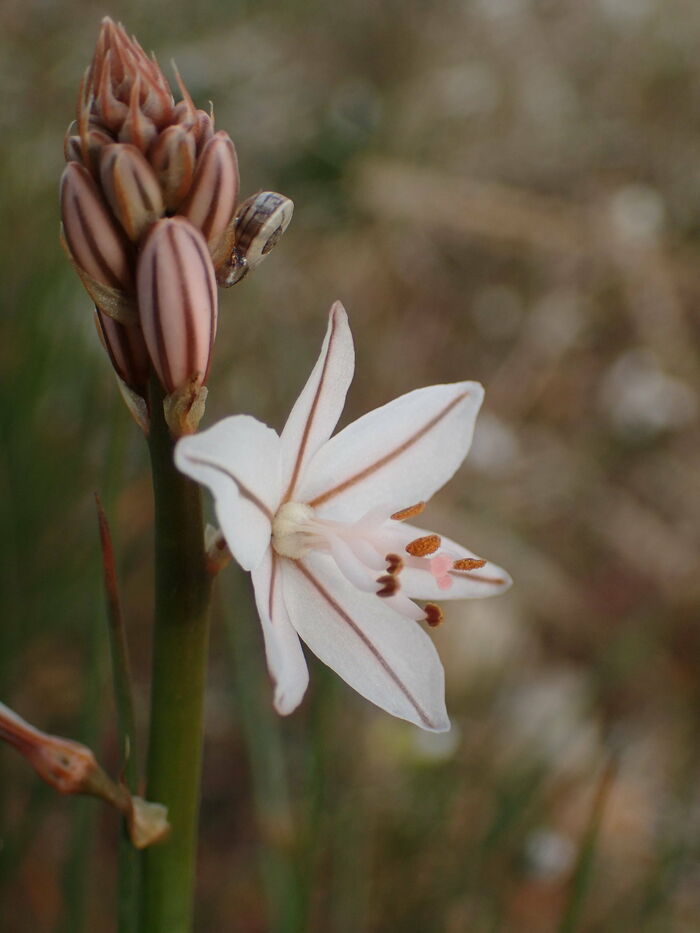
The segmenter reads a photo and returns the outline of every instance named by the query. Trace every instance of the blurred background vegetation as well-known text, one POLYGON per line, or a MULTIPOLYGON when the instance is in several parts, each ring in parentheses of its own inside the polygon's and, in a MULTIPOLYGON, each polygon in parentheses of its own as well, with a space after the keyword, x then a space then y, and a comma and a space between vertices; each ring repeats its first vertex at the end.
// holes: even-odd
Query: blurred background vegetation
MULTIPOLYGON (((4 0, 0 13, 2 284, 0 487, 0 697, 37 726, 85 741, 119 772, 92 491, 104 497, 118 550, 143 739, 148 685, 151 560, 151 496, 144 444, 123 407, 93 328, 89 302, 59 248, 57 194, 65 132, 103 13, 121 20, 165 66, 174 57, 198 105, 214 100, 217 122, 238 144, 243 196, 262 188, 280 189, 297 203, 290 231, 261 270, 224 295, 206 423, 238 410, 280 427, 317 354, 331 300, 341 298, 350 311, 359 365, 344 422, 415 386, 467 378, 482 380, 488 391, 468 464, 431 506, 429 521, 510 570, 516 585, 499 600, 452 605, 435 638, 447 669, 452 733, 433 737, 374 710, 317 663, 302 711, 285 721, 274 717, 247 580, 230 567, 218 584, 209 686, 197 930, 382 932, 700 931, 699 679, 700 641, 700 316, 700 58, 700 6, 692 0, 393 0, 338 3, 117 0, 104 10, 85 0, 4 0)), ((4 933, 112 931, 117 819, 91 801, 56 798, 13 751, 0 748, 0 927, 4 933)))

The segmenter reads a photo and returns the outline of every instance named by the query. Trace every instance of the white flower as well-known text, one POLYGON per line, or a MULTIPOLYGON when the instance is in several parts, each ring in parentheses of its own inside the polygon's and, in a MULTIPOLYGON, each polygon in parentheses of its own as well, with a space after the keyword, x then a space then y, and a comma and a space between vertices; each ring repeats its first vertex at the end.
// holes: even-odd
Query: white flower
POLYGON ((419 621, 435 624, 441 620, 441 609, 430 601, 423 609, 411 600, 484 597, 502 592, 511 582, 506 572, 481 561, 462 546, 406 523, 455 472, 468 452, 483 391, 479 383, 465 382, 417 389, 368 414, 332 437, 354 370, 354 349, 345 310, 338 302, 331 309, 327 334, 318 360, 280 435, 248 415, 230 416, 205 432, 179 440, 174 458, 179 469, 211 490, 224 536, 234 557, 252 576, 278 712, 288 714, 300 704, 308 684, 308 670, 299 639, 359 693, 392 714, 435 732, 449 729, 444 697, 444 672, 434 647, 419 621))

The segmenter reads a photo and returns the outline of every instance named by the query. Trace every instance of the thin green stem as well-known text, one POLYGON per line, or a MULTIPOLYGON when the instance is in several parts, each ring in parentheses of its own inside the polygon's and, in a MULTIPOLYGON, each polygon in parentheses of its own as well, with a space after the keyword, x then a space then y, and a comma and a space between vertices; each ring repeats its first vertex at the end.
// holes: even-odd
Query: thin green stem
POLYGON ((171 832, 168 841, 145 850, 141 933, 189 933, 191 928, 196 857, 202 742, 203 702, 207 656, 210 579, 205 560, 202 508, 199 487, 176 469, 173 460, 174 444, 164 420, 160 389, 153 387, 151 393, 152 432, 149 439, 155 502, 155 615, 147 799, 167 805, 171 832))
MULTIPOLYGON (((131 795, 138 794, 140 773, 136 751, 135 718, 127 640, 119 595, 114 554, 110 529, 100 498, 95 494, 102 559, 112 670, 113 689, 117 716, 117 728, 123 765, 123 779, 131 795)), ((119 933, 136 933, 138 926, 138 909, 140 878, 140 858, 129 837, 124 819, 119 841, 118 861, 117 924, 119 933)))

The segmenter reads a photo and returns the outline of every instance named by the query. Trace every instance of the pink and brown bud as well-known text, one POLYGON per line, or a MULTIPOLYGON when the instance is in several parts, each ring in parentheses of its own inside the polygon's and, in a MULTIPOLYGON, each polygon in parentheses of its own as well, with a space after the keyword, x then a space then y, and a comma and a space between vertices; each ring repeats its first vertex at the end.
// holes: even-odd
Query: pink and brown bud
POLYGON ((179 211, 201 230, 210 248, 214 248, 231 221, 238 196, 239 178, 237 158, 235 148, 228 134, 220 130, 206 144, 198 161, 196 174, 186 201, 179 211))
POLYGON ((206 381, 217 323, 217 300, 214 270, 204 237, 190 222, 180 217, 160 220, 148 234, 143 244, 137 263, 137 290, 140 318, 146 345, 154 368, 164 388, 170 394, 195 380, 201 385, 206 381))
POLYGON ((67 163, 62 176, 60 190, 61 214, 66 242, 73 261, 84 272, 98 283, 114 289, 129 289, 132 283, 128 246, 123 235, 117 227, 90 173, 83 165, 75 161, 67 163))
POLYGON ((95 308, 95 321, 99 336, 116 373, 125 384, 138 395, 145 399, 150 370, 150 360, 141 328, 138 323, 124 325, 95 308))
POLYGON ((100 177, 103 190, 114 214, 121 224, 130 240, 138 242, 145 230, 163 215, 165 209, 162 194, 157 178, 147 160, 135 146, 121 143, 104 146, 100 156, 100 177))
POLYGON ((120 142, 132 143, 145 153, 158 134, 157 126, 153 120, 143 112, 141 108, 140 89, 141 83, 139 78, 137 77, 132 87, 128 112, 119 130, 118 137, 120 142))
POLYGON ((159 130, 172 120, 173 100, 168 82, 156 62, 146 54, 137 41, 127 35, 124 29, 109 18, 104 18, 93 59, 84 83, 81 108, 87 108, 112 132, 121 138, 139 145, 139 141, 149 135, 148 124, 159 130))
POLYGON ((178 125, 173 125, 166 128, 155 141, 149 154, 149 158, 160 185, 165 206, 168 211, 174 212, 187 195, 193 180, 196 157, 196 141, 192 131, 178 125))

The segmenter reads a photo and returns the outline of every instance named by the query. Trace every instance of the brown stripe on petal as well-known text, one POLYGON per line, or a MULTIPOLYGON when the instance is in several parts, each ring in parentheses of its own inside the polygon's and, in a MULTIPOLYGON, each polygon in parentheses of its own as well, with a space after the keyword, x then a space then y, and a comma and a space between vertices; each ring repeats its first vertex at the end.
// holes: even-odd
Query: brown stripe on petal
POLYGON ((429 728, 434 729, 435 725, 409 689, 369 637, 362 630, 301 561, 293 561, 293 565, 303 574, 335 613, 348 627, 369 652, 413 708, 424 725, 429 728))
POLYGON ((435 534, 430 534, 418 538, 408 543, 405 547, 406 552, 415 557, 426 557, 436 552, 441 547, 441 539, 439 535, 435 534))
POLYGON ((219 201, 221 196, 222 180, 223 175, 222 168, 220 161, 216 159, 212 186, 209 207, 201 224, 201 229, 208 242, 212 238, 212 234, 218 214, 219 208, 219 201))
MULTIPOLYGON (((470 573, 468 577, 469 580, 492 585, 505 585, 506 580, 502 578, 484 576, 476 573, 470 573)), ((447 572, 458 576, 462 574, 457 571, 451 570, 447 572)))
POLYGON ((232 142, 226 133, 220 131, 207 142, 199 159, 194 180, 187 199, 179 211, 201 230, 209 243, 215 243, 227 227, 234 211, 238 190, 238 169, 236 153, 232 142))
MULTIPOLYGON (((90 257, 99 271, 95 276, 90 268, 84 269, 95 278, 104 284, 119 288, 122 284, 118 276, 111 267, 102 252, 96 238, 93 234, 93 227, 88 223, 87 214, 78 196, 74 195, 72 199, 72 204, 84 241, 90 249, 90 257)), ((70 228, 70 224, 65 224, 64 229, 69 247, 74 258, 79 261, 80 266, 85 268, 83 264, 87 257, 83 254, 80 258, 76 255, 77 244, 72 238, 73 232, 70 228)))
POLYGON ((205 277, 208 297, 209 317, 209 332, 206 364, 203 368, 203 380, 206 382, 211 364, 218 320, 218 300, 212 263, 210 256, 200 239, 192 237, 193 245, 198 254, 205 277))
POLYGON ((145 339, 153 362, 169 394, 182 387, 193 378, 206 376, 211 354, 212 330, 216 320, 216 297, 213 268, 202 234, 182 216, 158 221, 147 236, 140 254, 137 272, 140 313, 145 339))
POLYGON ((193 463, 205 466, 218 471, 229 477, 236 485, 241 496, 251 502, 271 523, 274 517, 271 510, 227 468, 217 463, 198 457, 187 454, 187 459, 193 463))
POLYGON ((342 482, 320 494, 308 503, 313 508, 326 502, 365 479, 399 457, 419 441, 446 417, 469 393, 465 392, 449 402, 438 414, 437 414, 405 441, 376 461, 342 482))
POLYGON ((160 313, 158 276, 159 272, 159 259, 158 250, 154 249, 150 264, 150 304, 153 321, 157 353, 156 359, 151 353, 153 363, 164 386, 172 388, 173 380, 165 341, 164 322, 160 313))
POLYGON ((131 278, 126 242, 120 233, 88 170, 77 162, 70 162, 65 168, 62 176, 60 189, 61 213, 65 238, 72 258, 81 269, 101 284, 120 289, 130 286, 131 278))
POLYGON ((271 624, 274 624, 274 616, 273 612, 274 608, 274 599, 276 586, 277 572, 277 558, 273 549, 271 560, 271 570, 269 591, 268 598, 268 614, 271 624))
MULTIPOLYGON (((190 288, 192 277, 197 271, 189 267, 188 258, 183 252, 182 248, 183 244, 176 239, 174 226, 168 226, 167 233, 173 258, 173 264, 176 276, 180 298, 177 309, 183 320, 185 333, 185 342, 184 351, 184 365, 181 370, 179 366, 176 377, 177 382, 173 389, 180 383, 184 383, 188 375, 192 375, 196 372, 197 354, 196 336, 194 331, 193 306, 190 288)), ((179 356, 177 362, 182 362, 179 356)))
POLYGON ((325 357, 318 384, 304 428, 300 444, 289 485, 281 502, 291 501, 299 475, 314 418, 323 389, 326 377, 328 364, 332 350, 337 328, 337 316, 334 312, 331 321, 331 328, 325 357))

